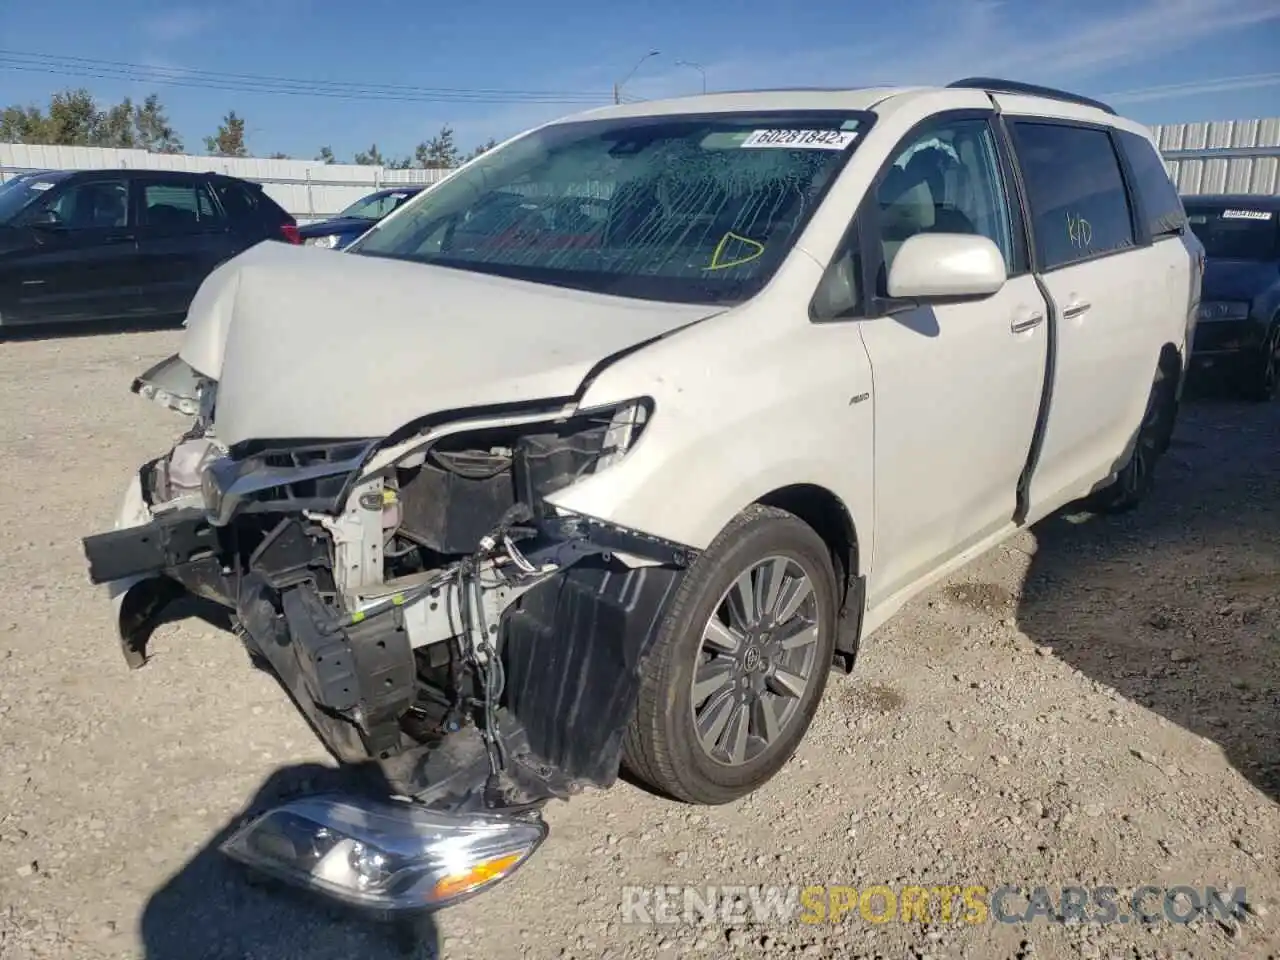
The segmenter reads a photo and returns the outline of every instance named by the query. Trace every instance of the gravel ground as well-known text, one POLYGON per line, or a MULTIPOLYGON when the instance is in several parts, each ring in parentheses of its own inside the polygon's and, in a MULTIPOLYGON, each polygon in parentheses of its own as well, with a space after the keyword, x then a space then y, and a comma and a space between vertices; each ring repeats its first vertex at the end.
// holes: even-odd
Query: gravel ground
POLYGON ((814 955, 856 957, 1260 957, 1280 955, 1280 600, 1280 410, 1206 399, 1187 406, 1155 499, 1127 518, 1057 517, 974 563, 867 641, 854 677, 832 676, 824 708, 796 759, 758 795, 719 809, 695 809, 658 799, 626 783, 550 808, 551 838, 533 863, 497 891, 456 907, 416 932, 352 921, 309 900, 260 888, 210 850, 248 803, 286 782, 324 777, 325 754, 271 679, 251 669, 235 640, 199 619, 167 625, 153 639, 153 663, 129 673, 113 640, 108 603, 86 580, 79 537, 109 525, 126 477, 143 458, 162 452, 182 423, 127 392, 132 375, 176 347, 174 331, 0 343, 0 449, 5 453, 1 513, 10 524, 0 565, 0 957, 333 960, 431 955, 436 938, 446 958, 814 955), (719 923, 656 926, 622 922, 623 884, 1023 885, 1246 887, 1251 910, 1242 921, 1138 924, 868 923, 855 911, 842 925, 719 923))

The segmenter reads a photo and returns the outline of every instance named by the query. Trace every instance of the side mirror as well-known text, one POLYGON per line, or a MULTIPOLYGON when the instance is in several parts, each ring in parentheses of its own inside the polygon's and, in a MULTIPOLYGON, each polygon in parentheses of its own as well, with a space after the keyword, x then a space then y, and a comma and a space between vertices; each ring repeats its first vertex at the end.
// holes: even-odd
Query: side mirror
POLYGON ((969 234, 925 233, 912 236, 903 243, 892 260, 887 281, 888 295, 894 299, 929 300, 984 297, 998 292, 1008 280, 1004 259, 998 247, 987 237, 969 234))

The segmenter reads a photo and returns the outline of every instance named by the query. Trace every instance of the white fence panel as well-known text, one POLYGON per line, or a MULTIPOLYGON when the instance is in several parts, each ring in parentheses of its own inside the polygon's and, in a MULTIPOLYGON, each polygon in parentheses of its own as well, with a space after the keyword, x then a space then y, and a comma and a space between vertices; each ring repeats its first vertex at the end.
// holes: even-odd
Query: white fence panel
MULTIPOLYGON (((350 164, 324 164, 311 160, 289 160, 153 154, 140 150, 10 144, 0 143, 0 182, 17 172, 44 169, 126 168, 218 172, 262 183, 267 194, 302 222, 331 216, 377 188, 402 184, 433 184, 448 175, 448 170, 398 169, 350 164)), ((1269 118, 1162 125, 1151 127, 1175 182, 1183 193, 1206 193, 1226 190, 1280 195, 1280 118, 1269 118)))
POLYGON ((1227 192, 1269 195, 1280 195, 1280 118, 1252 119, 1163 125, 1151 128, 1181 192, 1189 195, 1227 192))

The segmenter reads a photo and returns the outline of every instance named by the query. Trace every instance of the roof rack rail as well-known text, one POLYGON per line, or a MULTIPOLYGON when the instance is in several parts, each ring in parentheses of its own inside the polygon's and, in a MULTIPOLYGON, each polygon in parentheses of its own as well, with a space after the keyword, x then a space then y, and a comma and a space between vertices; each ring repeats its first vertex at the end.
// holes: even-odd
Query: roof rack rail
POLYGON ((1033 96, 1073 103, 1098 109, 1111 115, 1116 115, 1115 109, 1102 101, 1050 87, 990 77, 970 77, 947 84, 947 88, 976 89, 991 93, 1000 93, 1033 96))

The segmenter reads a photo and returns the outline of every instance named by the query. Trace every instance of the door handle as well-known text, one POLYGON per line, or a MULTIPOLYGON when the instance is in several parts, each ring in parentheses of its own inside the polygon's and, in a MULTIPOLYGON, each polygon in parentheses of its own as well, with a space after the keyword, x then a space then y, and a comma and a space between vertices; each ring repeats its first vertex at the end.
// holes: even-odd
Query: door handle
POLYGON ((1066 306, 1063 311, 1063 315, 1064 319, 1073 319, 1082 315, 1091 308, 1091 304, 1087 301, 1077 300, 1066 306))
POLYGON ((1015 316, 1010 325, 1010 329, 1014 334, 1025 332, 1034 328, 1045 321, 1045 316, 1043 312, 1036 311, 1036 312, 1021 310, 1015 316))
POLYGON ((131 242, 136 239, 134 235, 126 234, 115 234, 113 235, 109 235, 105 238, 107 243, 112 243, 131 242))

